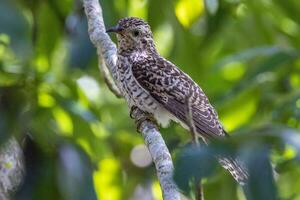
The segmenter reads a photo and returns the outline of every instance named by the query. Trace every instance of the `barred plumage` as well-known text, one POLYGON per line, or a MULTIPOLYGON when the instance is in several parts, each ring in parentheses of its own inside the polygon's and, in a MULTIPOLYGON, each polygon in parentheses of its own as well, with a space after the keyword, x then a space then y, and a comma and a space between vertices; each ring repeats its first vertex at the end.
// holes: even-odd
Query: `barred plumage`
MULTIPOLYGON (((220 137, 224 137, 227 135, 219 121, 217 113, 202 90, 188 75, 183 72, 172 63, 160 56, 155 47, 150 26, 144 21, 138 18, 130 17, 121 19, 116 27, 108 30, 108 32, 116 32, 118 40, 118 58, 117 62, 118 86, 125 97, 130 108, 135 106, 144 111, 153 114, 154 118, 163 126, 166 126, 170 120, 174 120, 186 128, 190 128, 190 120, 196 131, 195 139, 202 138, 206 144, 213 138, 220 137), (191 115, 189 118, 189 111, 191 115)), ((221 165, 230 172, 237 181, 242 184, 246 182, 248 178, 247 170, 238 160, 231 158, 218 158, 221 165)))

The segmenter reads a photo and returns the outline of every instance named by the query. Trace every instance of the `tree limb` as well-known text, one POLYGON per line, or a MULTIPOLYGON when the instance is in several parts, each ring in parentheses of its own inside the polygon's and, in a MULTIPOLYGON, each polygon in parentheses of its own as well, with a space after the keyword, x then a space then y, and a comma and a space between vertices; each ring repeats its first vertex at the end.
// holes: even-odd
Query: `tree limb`
POLYGON ((23 180, 25 172, 25 167, 23 153, 21 148, 15 137, 12 136, 12 137, 5 142, 6 143, 1 144, 0 151, 0 199, 3 200, 8 200, 10 195, 15 192, 20 185, 23 180))
MULTIPOLYGON (((168 149, 162 137, 155 124, 150 119, 147 114, 138 109, 135 109, 132 114, 133 117, 138 125, 139 123, 138 130, 142 133, 143 137, 151 155, 157 171, 158 180, 159 180, 163 195, 164 200, 179 200, 180 196, 176 185, 173 180, 173 169, 174 169, 171 157, 168 149)), ((106 66, 109 70, 112 76, 113 80, 109 84, 117 83, 116 65, 117 57, 117 50, 116 45, 112 42, 110 38, 106 33, 102 14, 102 10, 98 0, 83 0, 85 11, 88 21, 88 29, 91 41, 95 46, 97 48, 98 56, 102 58, 106 66)), ((108 85, 112 92, 117 95, 117 96, 121 94, 119 88, 112 85, 108 85)), ((103 73, 103 70, 102 73, 109 81, 108 73, 103 73)), ((105 67, 103 64, 101 67, 105 67)), ((101 59, 98 60, 101 62, 101 59)))

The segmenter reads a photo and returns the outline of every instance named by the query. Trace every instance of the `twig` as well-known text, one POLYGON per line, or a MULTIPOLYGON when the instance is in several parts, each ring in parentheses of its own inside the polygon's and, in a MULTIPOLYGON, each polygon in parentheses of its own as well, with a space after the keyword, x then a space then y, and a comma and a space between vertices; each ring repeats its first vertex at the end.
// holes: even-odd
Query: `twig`
POLYGON ((204 200, 204 195, 203 190, 202 181, 201 179, 199 180, 195 183, 196 185, 195 189, 197 190, 195 192, 196 200, 204 200))
MULTIPOLYGON (((146 144, 153 159, 153 161, 156 167, 158 179, 160 183, 164 200, 179 200, 180 196, 176 185, 173 180, 173 165, 171 157, 166 145, 162 137, 155 124, 148 118, 147 114, 136 108, 132 114, 135 120, 139 125, 139 130, 142 134, 144 138, 146 144)), ((116 64, 117 58, 117 50, 116 45, 112 42, 110 38, 106 33, 102 14, 102 10, 98 0, 83 0, 86 15, 88 20, 89 30, 90 39, 97 49, 98 54, 99 58, 101 57, 111 74, 113 79, 110 84, 114 87, 109 87, 112 91, 117 96, 121 94, 117 82, 116 64)), ((103 73, 104 76, 108 78, 109 73, 103 73)))
POLYGON ((101 75, 104 80, 110 91, 114 93, 117 98, 121 98, 123 97, 121 92, 114 82, 110 76, 110 74, 109 70, 106 65, 104 59, 103 59, 99 57, 99 61, 101 60, 101 66, 99 62, 99 69, 101 75))

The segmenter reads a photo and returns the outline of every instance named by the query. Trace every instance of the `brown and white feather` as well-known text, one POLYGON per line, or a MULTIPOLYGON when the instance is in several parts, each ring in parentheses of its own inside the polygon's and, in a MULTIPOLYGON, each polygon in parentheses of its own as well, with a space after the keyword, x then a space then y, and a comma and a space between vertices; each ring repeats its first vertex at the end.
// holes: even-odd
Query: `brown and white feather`
MULTIPOLYGON (((159 55, 155 47, 150 27, 147 23, 140 19, 136 18, 124 18, 119 21, 118 25, 122 30, 117 34, 118 42, 118 58, 117 63, 118 81, 119 87, 124 95, 129 107, 136 106, 140 109, 153 115, 157 122, 164 126, 166 126, 170 120, 176 121, 186 128, 190 128, 190 121, 191 119, 196 132, 197 139, 202 138, 207 144, 212 138, 223 137, 227 135, 219 121, 217 113, 200 87, 186 74, 169 61, 159 55), (133 31, 140 31, 138 36, 133 35, 133 31), (191 113, 192 117, 188 117, 191 113)), ((221 165, 231 173, 236 180, 240 183, 245 183, 248 177, 246 168, 238 160, 230 158, 222 158, 218 158, 221 165)))

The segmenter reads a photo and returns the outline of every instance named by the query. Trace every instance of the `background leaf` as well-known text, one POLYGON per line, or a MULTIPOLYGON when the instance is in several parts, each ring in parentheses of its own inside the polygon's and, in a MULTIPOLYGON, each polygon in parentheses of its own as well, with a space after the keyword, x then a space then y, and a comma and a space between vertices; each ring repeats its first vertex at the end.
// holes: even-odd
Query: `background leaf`
POLYGON ((205 5, 207 10, 209 14, 213 15, 217 12, 219 4, 219 1, 217 0, 205 0, 205 5))
MULTIPOLYGON (((196 148, 190 145, 190 133, 175 123, 161 131, 175 161, 175 179, 185 196, 194 196, 194 180, 202 177, 206 200, 241 200, 246 199, 244 189, 248 199, 300 199, 299 141, 300 119, 300 63, 299 52, 300 44, 299 1, 295 0, 280 1, 224 0, 101 0, 106 27, 115 25, 120 18, 134 15, 141 17, 148 21, 152 29, 157 48, 161 54, 191 76, 202 88, 218 112, 219 118, 231 138, 226 141, 213 141, 209 147, 196 148), (239 156, 248 164, 253 177, 248 188, 242 188, 236 184, 230 174, 221 168, 214 158, 216 154, 239 156)), ((26 161, 27 174, 23 183, 12 197, 16 199, 74 199, 135 200, 142 189, 145 199, 162 199, 154 167, 151 163, 142 167, 132 160, 132 151, 144 143, 142 137, 136 133, 136 127, 128 115, 129 111, 125 102, 114 97, 105 85, 99 74, 96 52, 88 37, 86 18, 80 0, 1 0, 0 5, 0 146, 4 145, 13 135, 23 149, 26 161)))

